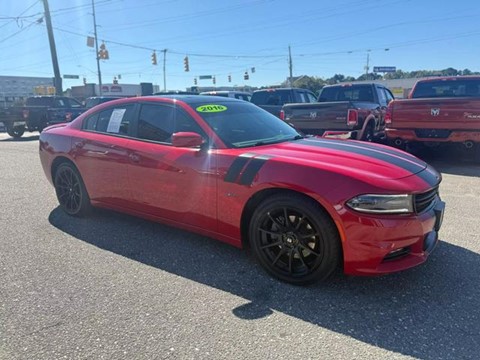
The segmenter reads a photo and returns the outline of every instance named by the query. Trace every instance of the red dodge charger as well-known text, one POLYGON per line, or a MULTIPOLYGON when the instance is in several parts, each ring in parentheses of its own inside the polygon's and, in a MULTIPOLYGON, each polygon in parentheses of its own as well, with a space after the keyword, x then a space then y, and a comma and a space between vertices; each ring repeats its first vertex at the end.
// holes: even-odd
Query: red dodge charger
POLYGON ((154 96, 116 100, 94 107, 68 124, 58 124, 45 129, 40 136, 40 157, 46 176, 53 185, 61 208, 71 216, 85 216, 92 207, 108 208, 187 229, 240 247, 249 246, 261 266, 273 276, 291 283, 302 284, 325 279, 340 265, 347 274, 368 275, 389 273, 410 268, 424 262, 437 243, 445 205, 439 198, 440 175, 431 167, 414 156, 389 147, 362 142, 305 137, 283 121, 250 103, 234 99, 206 96, 154 96))

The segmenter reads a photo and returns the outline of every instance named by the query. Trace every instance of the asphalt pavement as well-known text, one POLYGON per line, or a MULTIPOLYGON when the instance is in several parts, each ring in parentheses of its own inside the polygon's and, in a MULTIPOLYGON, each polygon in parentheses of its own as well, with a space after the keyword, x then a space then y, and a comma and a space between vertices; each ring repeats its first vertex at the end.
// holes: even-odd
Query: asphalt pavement
POLYGON ((89 218, 79 219, 67 216, 58 207, 53 188, 46 180, 38 158, 38 134, 26 134, 21 140, 15 141, 0 133, 0 359, 355 359, 479 359, 480 348, 480 165, 473 163, 463 152, 433 151, 420 153, 442 173, 441 195, 447 206, 439 244, 427 263, 414 269, 392 275, 371 278, 336 275, 329 281, 308 287, 296 287, 273 280, 257 265, 250 254, 217 241, 167 226, 108 211, 96 211, 89 218))

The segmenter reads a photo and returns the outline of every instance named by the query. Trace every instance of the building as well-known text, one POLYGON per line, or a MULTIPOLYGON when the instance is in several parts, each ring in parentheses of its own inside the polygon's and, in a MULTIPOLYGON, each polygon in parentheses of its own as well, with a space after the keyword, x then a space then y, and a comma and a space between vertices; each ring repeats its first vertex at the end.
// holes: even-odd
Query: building
POLYGON ((33 77, 11 76, 0 76, 0 107, 7 107, 22 101, 27 97, 39 94, 34 90, 39 87, 45 88, 49 88, 54 86, 53 78, 45 77, 33 77))
MULTIPOLYGON (((105 96, 133 97, 134 96, 150 95, 159 91, 159 86, 151 83, 129 84, 123 84, 116 82, 118 83, 112 83, 102 84, 102 95, 105 96)), ((100 96, 99 85, 91 83, 93 84, 86 84, 82 86, 74 86, 66 91, 67 95, 76 98, 77 100, 82 101, 89 97, 100 96)))

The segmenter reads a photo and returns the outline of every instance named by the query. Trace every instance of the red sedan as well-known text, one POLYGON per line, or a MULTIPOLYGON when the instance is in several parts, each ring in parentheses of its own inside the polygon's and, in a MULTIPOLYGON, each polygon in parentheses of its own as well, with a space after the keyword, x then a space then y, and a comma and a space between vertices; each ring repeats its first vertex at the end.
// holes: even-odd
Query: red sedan
POLYGON ((407 153, 385 146, 358 142, 304 137, 288 124, 250 103, 233 99, 207 96, 175 96, 171 97, 144 97, 116 100, 98 106, 86 112, 70 123, 51 126, 40 134, 40 157, 46 176, 55 188, 60 207, 71 216, 82 216, 88 213, 92 206, 112 209, 180 227, 241 247, 249 246, 260 264, 272 275, 284 281, 299 284, 325 279, 340 265, 347 274, 367 275, 388 273, 410 268, 424 262, 436 244, 445 206, 439 196, 440 175, 426 163, 407 153))

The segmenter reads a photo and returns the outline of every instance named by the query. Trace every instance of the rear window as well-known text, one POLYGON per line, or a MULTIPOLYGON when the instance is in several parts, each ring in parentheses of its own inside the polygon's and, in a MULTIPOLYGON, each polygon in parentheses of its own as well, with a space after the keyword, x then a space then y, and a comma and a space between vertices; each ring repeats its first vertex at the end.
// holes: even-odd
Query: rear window
POLYGON ((250 101, 256 105, 282 105, 293 102, 291 95, 291 90, 269 90, 265 91, 254 92, 250 101))
POLYGON ((426 81, 417 83, 413 92, 412 98, 432 98, 455 97, 480 97, 480 79, 464 80, 466 79, 458 80, 453 79, 450 80, 426 81))
POLYGON ((323 88, 320 94, 318 101, 321 102, 350 101, 357 101, 374 102, 374 98, 372 88, 369 84, 364 86, 339 86, 327 87, 323 88))

